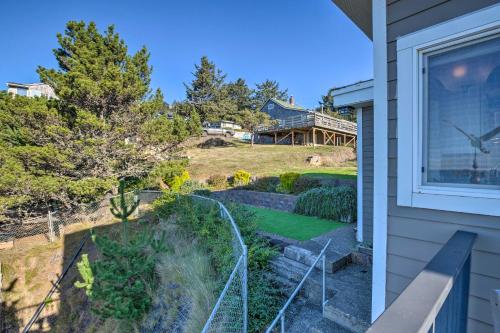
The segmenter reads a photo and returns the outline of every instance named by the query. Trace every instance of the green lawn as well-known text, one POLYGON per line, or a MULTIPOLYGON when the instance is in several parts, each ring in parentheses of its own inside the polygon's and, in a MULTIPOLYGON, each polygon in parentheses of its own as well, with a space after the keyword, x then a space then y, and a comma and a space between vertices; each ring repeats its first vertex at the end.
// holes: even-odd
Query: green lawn
POLYGON ((251 206, 247 206, 257 214, 257 223, 259 230, 279 235, 285 237, 301 241, 308 240, 335 229, 345 226, 345 224, 329 220, 306 216, 270 209, 251 206))

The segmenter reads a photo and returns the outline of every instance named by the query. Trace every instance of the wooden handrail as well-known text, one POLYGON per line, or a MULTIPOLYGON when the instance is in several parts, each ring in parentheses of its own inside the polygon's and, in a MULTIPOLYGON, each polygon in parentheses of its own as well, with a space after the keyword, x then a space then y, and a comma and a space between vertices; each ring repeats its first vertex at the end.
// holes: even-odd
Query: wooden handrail
POLYGON ((466 332, 467 312, 470 270, 470 260, 472 248, 477 235, 469 232, 457 231, 450 239, 400 295, 373 324, 366 333, 427 333, 433 328, 432 332, 451 332, 455 333, 466 332))

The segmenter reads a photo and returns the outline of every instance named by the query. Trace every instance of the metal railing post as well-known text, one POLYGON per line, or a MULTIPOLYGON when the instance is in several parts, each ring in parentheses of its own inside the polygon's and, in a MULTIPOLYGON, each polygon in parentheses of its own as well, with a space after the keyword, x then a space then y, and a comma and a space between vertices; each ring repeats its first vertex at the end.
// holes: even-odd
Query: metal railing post
POLYGON ((49 209, 48 214, 48 219, 49 237, 49 242, 53 242, 54 240, 54 231, 52 217, 52 213, 49 209))
POLYGON ((281 329, 281 333, 285 333, 285 313, 283 313, 281 317, 281 325, 280 323, 281 329))
POLYGON ((247 333, 248 329, 248 275, 247 268, 248 270, 247 251, 247 247, 246 244, 243 248, 243 293, 242 291, 243 297, 243 333, 247 333))
POLYGON ((326 257, 323 253, 322 262, 322 313, 324 316, 324 311, 326 300, 326 257))

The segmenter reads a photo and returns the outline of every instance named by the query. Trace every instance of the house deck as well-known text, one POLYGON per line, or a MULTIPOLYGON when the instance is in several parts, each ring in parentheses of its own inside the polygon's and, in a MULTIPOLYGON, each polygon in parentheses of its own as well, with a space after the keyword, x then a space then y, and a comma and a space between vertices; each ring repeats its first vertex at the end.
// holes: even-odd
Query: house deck
POLYGON ((274 144, 287 143, 294 145, 296 143, 315 146, 316 144, 333 145, 356 145, 357 127, 356 123, 314 112, 310 112, 306 114, 295 116, 280 120, 277 124, 269 126, 260 126, 254 132, 261 137, 272 137, 274 144))

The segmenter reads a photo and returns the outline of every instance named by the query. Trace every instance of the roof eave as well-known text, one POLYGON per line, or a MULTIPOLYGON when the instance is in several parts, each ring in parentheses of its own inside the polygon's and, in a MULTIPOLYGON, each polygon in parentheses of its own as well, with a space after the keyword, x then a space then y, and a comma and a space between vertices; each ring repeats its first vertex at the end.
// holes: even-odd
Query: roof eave
POLYGON ((363 32, 370 40, 373 40, 372 29, 372 0, 332 0, 333 3, 343 11, 345 15, 349 17, 363 32))

